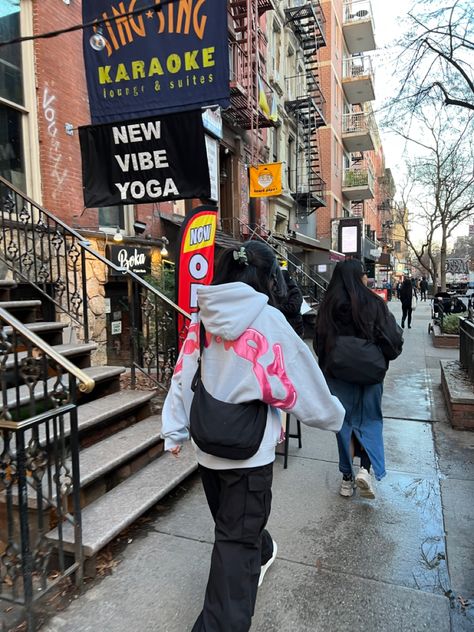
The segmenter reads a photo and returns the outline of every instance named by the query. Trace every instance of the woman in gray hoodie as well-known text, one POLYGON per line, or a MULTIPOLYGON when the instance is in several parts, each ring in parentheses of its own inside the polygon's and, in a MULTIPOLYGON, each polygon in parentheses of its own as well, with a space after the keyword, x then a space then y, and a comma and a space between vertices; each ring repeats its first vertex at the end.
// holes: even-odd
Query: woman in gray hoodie
POLYGON ((193 628, 193 632, 247 632, 250 628, 258 588, 265 573, 276 557, 277 546, 265 528, 270 513, 273 464, 276 444, 282 437, 281 410, 290 413, 308 425, 337 432, 341 427, 345 412, 338 399, 331 394, 314 357, 306 345, 293 330, 277 307, 277 295, 284 291, 284 284, 276 258, 270 248, 262 242, 249 241, 240 248, 224 250, 216 265, 213 285, 198 288, 199 313, 193 315, 187 338, 180 353, 162 415, 165 449, 178 456, 182 442, 189 439, 190 412, 193 396, 191 385, 197 369, 200 352, 199 336, 201 319, 207 333, 201 359, 201 380, 207 392, 220 401, 237 404, 259 400, 268 405, 265 430, 257 453, 244 460, 227 459, 209 454, 194 444, 205 493, 215 524, 215 540, 203 609, 193 628))

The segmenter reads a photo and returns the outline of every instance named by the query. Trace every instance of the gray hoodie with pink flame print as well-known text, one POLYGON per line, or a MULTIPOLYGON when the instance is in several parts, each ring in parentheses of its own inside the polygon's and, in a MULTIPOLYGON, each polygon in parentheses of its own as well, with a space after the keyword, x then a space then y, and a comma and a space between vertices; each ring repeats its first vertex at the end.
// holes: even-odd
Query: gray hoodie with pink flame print
POLYGON ((259 399, 269 405, 265 432, 258 452, 250 459, 238 461, 220 458, 206 453, 194 445, 198 462, 209 469, 227 469, 257 467, 272 462, 275 457, 275 447, 281 436, 281 410, 290 413, 307 425, 336 432, 340 430, 345 414, 344 408, 336 397, 331 394, 312 352, 293 330, 281 312, 268 304, 268 297, 240 281, 226 284, 198 288, 199 314, 194 314, 185 343, 182 348, 162 411, 162 435, 165 440, 165 449, 169 450, 189 439, 189 416, 193 393, 191 383, 197 368, 199 353, 199 318, 203 321, 207 334, 207 346, 203 349, 201 375, 206 390, 217 399, 231 403, 241 403, 259 399))

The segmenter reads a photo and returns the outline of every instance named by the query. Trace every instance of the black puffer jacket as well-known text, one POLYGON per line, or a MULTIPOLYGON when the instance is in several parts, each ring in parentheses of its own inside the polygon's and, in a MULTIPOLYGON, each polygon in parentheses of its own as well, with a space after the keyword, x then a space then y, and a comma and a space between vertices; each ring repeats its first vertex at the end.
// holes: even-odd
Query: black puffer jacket
POLYGON ((302 294, 297 284, 291 277, 287 270, 281 270, 287 287, 287 294, 279 303, 278 307, 285 316, 288 322, 299 336, 302 337, 304 332, 304 328, 303 319, 301 313, 301 308, 303 300, 302 294))

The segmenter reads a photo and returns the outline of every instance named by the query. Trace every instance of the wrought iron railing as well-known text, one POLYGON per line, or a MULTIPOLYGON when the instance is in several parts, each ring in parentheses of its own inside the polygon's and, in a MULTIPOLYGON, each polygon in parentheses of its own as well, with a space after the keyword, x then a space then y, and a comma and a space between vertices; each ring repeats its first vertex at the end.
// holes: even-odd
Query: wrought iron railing
POLYGON ((41 207, 0 176, 0 258, 14 273, 16 280, 31 283, 47 302, 52 305, 82 330, 79 334, 87 343, 89 337, 86 278, 82 272, 85 268, 85 254, 81 247, 83 237, 60 220, 41 207))
POLYGON ((344 59, 343 64, 343 79, 352 79, 369 76, 373 81, 374 76, 374 72, 371 58, 367 55, 358 55, 350 57, 344 59))
MULTIPOLYGON (((460 364, 467 372, 470 381, 474 384, 474 322, 468 318, 460 318, 460 364)), ((473 306, 470 306, 470 310, 472 310, 473 306)))
POLYGON ((357 22, 363 20, 372 20, 373 16, 373 13, 370 0, 346 0, 344 3, 344 23, 357 22))
POLYGON ((82 552, 78 434, 77 417, 77 390, 87 393, 93 389, 95 382, 5 310, 0 307, 0 379, 2 398, 0 427, 0 599, 24 606, 28 632, 35 630, 34 604, 66 578, 74 574, 78 586, 82 581, 82 552), (64 522, 70 522, 74 528, 74 555, 66 555, 62 535, 64 522), (57 527, 58 539, 53 545, 46 536, 53 527, 57 527))
POLYGON ((352 112, 343 115, 342 128, 343 133, 373 133, 375 129, 375 120, 372 114, 368 114, 364 112, 352 112))
POLYGON ((157 386, 167 391, 177 358, 177 348, 178 340, 182 340, 186 334, 186 328, 178 331, 176 315, 180 314, 186 321, 190 318, 189 314, 183 310, 156 288, 133 272, 121 268, 95 251, 86 243, 81 243, 83 250, 111 269, 123 274, 127 281, 131 329, 131 353, 128 365, 131 370, 131 386, 135 388, 137 371, 145 375, 157 386))
POLYGON ((184 331, 178 331, 177 314, 189 319, 188 313, 184 312, 159 290, 133 272, 121 268, 94 250, 85 238, 25 195, 0 176, 0 258, 12 271, 17 280, 28 282, 38 290, 47 302, 54 306, 62 319, 70 319, 78 331, 78 340, 89 341, 89 317, 87 287, 87 266, 91 259, 101 263, 107 268, 123 274, 128 284, 128 301, 131 317, 131 355, 127 365, 131 372, 131 386, 135 387, 137 370, 147 375, 155 385, 167 390, 177 357, 178 339, 183 337, 184 331))
POLYGON ((269 245, 277 256, 281 257, 288 262, 288 270, 290 274, 296 282, 304 295, 309 297, 311 301, 315 303, 320 302, 326 290, 328 284, 326 280, 319 275, 313 273, 306 264, 290 251, 284 241, 276 237, 266 228, 258 224, 249 225, 238 218, 221 218, 222 229, 226 232, 243 240, 259 239, 269 245))

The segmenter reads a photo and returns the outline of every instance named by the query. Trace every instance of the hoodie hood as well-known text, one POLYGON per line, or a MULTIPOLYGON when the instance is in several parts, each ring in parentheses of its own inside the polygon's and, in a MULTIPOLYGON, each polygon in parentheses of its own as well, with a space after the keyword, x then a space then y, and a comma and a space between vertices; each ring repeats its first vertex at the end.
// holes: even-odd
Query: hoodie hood
POLYGON ((233 282, 219 285, 200 286, 197 290, 198 303, 202 321, 207 331, 216 336, 220 336, 225 340, 236 340, 253 322, 269 302, 267 296, 254 290, 251 286, 241 282, 233 282))

